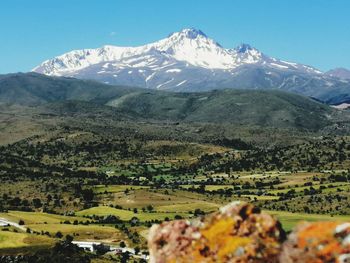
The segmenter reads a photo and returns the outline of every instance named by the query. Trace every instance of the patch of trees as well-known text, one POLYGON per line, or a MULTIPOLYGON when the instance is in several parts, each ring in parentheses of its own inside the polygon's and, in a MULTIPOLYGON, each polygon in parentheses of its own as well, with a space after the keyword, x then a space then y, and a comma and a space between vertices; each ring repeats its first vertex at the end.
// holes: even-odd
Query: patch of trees
POLYGON ((216 140, 213 142, 214 144, 219 145, 225 147, 231 148, 239 150, 250 150, 256 148, 250 143, 248 143, 238 138, 236 138, 230 139, 225 137, 216 140))

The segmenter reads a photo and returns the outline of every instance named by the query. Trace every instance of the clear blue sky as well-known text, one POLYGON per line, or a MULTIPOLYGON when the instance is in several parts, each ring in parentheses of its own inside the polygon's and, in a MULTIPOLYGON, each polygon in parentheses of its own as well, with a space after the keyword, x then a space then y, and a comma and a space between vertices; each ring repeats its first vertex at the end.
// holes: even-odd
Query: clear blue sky
POLYGON ((45 60, 74 49, 93 48, 107 44, 118 45, 139 45, 151 42, 165 37, 170 33, 186 27, 194 27, 200 29, 225 47, 230 48, 242 43, 248 43, 269 55, 282 59, 312 65, 322 70, 338 67, 350 67, 350 0, 211 0, 109 0, 0 0, 0 73, 27 71, 45 60))

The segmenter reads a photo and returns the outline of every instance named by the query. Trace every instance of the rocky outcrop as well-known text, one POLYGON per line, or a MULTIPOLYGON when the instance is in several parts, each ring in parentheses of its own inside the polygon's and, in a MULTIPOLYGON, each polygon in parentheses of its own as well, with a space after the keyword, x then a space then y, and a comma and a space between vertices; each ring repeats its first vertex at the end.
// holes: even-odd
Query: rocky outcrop
POLYGON ((300 223, 289 236, 287 241, 283 245, 280 258, 280 262, 289 263, 298 262, 303 263, 307 263, 311 262, 314 263, 329 262, 346 263, 350 262, 350 223, 324 222, 318 222, 314 223, 300 223))
POLYGON ((337 262, 341 263, 350 262, 350 223, 323 222, 315 223, 302 223, 287 237, 278 220, 250 204, 239 202, 235 202, 221 208, 219 212, 192 221, 180 220, 165 222, 159 225, 155 225, 151 228, 148 241, 151 263, 159 263, 176 262, 180 263, 187 262, 260 262, 274 263, 281 262, 301 262, 310 263, 337 262))

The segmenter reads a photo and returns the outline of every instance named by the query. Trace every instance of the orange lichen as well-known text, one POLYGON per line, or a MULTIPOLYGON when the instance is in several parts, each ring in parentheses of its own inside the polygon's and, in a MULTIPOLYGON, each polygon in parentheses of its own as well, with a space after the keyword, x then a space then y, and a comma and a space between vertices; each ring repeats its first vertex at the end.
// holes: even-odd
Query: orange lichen
POLYGON ((336 222, 318 222, 316 223, 304 223, 299 225, 288 238, 287 242, 284 243, 280 259, 280 262, 296 262, 311 263, 334 262, 348 262, 340 259, 345 257, 345 258, 349 259, 350 247, 346 240, 348 237, 350 230, 348 224, 343 224, 336 222))
MULTIPOLYGON (((307 227, 299 233, 298 238, 298 246, 302 248, 307 248, 315 251, 315 256, 316 256, 325 260, 330 260, 335 257, 333 255, 338 255, 344 253, 344 249, 342 245, 337 238, 334 237, 334 233, 336 226, 340 224, 336 222, 319 222, 311 225, 307 227)), ((316 260, 312 262, 317 262, 316 260)))
POLYGON ((303 230, 298 234, 298 245, 300 248, 304 248, 308 246, 314 246, 323 242, 326 242, 333 239, 334 231, 334 230, 339 223, 335 222, 319 222, 310 225, 303 230))

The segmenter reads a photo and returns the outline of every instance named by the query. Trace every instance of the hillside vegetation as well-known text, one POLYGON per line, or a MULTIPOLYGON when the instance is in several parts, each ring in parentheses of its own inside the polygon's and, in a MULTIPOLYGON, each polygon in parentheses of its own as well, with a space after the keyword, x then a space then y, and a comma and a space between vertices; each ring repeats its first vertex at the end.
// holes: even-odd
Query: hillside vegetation
MULTIPOLYGON (((341 114, 328 106, 303 96, 297 95, 275 90, 264 91, 246 90, 219 90, 197 93, 176 93, 106 85, 92 81, 86 81, 68 78, 49 77, 34 73, 16 74, 4 75, 0 77, 0 102, 7 104, 19 104, 23 106, 35 106, 55 103, 46 107, 59 114, 73 111, 81 113, 87 112, 91 114, 99 113, 121 117, 128 119, 171 121, 177 122, 228 123, 243 126, 255 126, 281 128, 291 128, 311 130, 318 130, 332 124, 341 114), (103 104, 115 108, 102 107, 103 104), (85 104, 81 102, 90 102, 85 104)), ((346 118, 342 116, 340 120, 346 118)))

